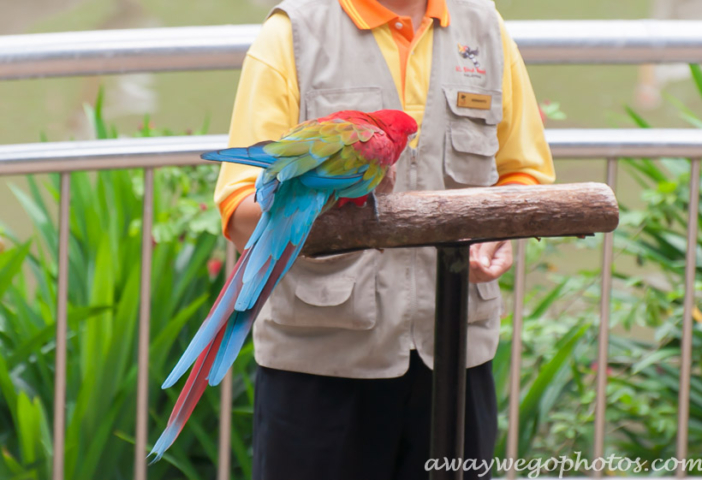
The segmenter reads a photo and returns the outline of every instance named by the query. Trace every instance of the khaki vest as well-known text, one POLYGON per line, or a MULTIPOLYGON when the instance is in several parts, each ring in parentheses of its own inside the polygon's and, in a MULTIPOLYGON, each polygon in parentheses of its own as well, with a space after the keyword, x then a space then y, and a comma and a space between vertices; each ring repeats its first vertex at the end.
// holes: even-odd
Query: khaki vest
MULTIPOLYGON (((414 346, 427 366, 433 366, 436 262, 436 248, 370 250, 315 259, 300 257, 276 288, 254 325, 256 362, 271 368, 353 378, 379 378, 400 376, 407 370, 410 350, 414 346)), ((447 0, 452 24, 442 29, 435 19, 431 79, 418 148, 406 150, 398 162, 395 191, 434 190, 493 185, 498 179, 494 157, 498 149, 497 126, 502 118, 503 49, 498 19, 493 3, 488 0, 447 0)), ((274 9, 286 12, 292 23, 295 59, 301 98, 300 122, 346 109, 366 111, 403 108, 388 67, 371 31, 358 29, 335 0, 287 0, 274 9)), ((470 284, 469 301, 467 364, 468 368, 492 359, 497 348, 502 301, 497 282, 470 284)))

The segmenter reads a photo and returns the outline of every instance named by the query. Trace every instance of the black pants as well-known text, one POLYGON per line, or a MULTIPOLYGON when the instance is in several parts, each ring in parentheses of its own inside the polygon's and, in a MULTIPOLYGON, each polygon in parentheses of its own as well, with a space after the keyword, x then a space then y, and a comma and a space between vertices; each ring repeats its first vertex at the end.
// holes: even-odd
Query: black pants
MULTIPOLYGON (((403 377, 387 379, 352 379, 313 375, 259 367, 256 376, 253 451, 253 480, 426 480, 429 476, 424 463, 429 459, 432 373, 413 350, 408 372, 403 377)), ((464 459, 474 458, 491 462, 497 431, 497 410, 491 361, 467 370, 467 386, 465 422, 466 434, 464 459)), ((465 471, 464 479, 479 478, 476 471, 465 471)))

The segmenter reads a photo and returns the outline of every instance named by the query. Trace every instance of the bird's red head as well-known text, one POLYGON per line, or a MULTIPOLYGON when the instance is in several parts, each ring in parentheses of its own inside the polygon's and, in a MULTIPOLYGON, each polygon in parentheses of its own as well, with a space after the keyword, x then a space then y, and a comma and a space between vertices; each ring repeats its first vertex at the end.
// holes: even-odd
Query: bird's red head
POLYGON ((387 109, 373 112, 369 114, 380 126, 399 148, 398 155, 405 148, 410 137, 417 133, 418 127, 417 123, 412 117, 401 111, 387 109))

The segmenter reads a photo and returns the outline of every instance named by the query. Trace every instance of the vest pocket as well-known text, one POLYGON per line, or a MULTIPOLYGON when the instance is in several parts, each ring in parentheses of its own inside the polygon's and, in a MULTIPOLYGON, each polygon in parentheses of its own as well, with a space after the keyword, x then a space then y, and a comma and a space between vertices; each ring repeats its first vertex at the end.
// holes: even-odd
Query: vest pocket
POLYGON ((272 320, 281 325, 296 327, 315 327, 365 330, 373 328, 376 323, 376 291, 377 251, 365 251, 329 256, 316 259, 300 257, 276 288, 271 298, 271 312, 272 320))
POLYGON ((495 155, 499 147, 495 125, 481 124, 468 119, 451 122, 449 131, 446 136, 444 152, 444 163, 445 183, 447 188, 462 188, 474 186, 481 187, 496 184, 498 177, 495 161, 495 155))
POLYGON ((468 323, 482 322, 490 320, 494 315, 502 310, 502 302, 498 280, 494 280, 489 282, 470 284, 469 289, 469 306, 468 323))
POLYGON ((494 158, 499 148, 497 136, 497 126, 502 118, 502 93, 498 90, 491 90, 476 86, 458 85, 445 85, 443 89, 447 103, 449 128, 445 139, 444 154, 444 180, 447 188, 462 188, 474 186, 490 186, 497 182, 498 176, 494 158))
POLYGON ((454 85, 449 85, 443 87, 448 107, 454 118, 470 118, 476 120, 482 120, 484 124, 497 125, 502 119, 502 94, 500 90, 492 90, 476 86, 454 85))

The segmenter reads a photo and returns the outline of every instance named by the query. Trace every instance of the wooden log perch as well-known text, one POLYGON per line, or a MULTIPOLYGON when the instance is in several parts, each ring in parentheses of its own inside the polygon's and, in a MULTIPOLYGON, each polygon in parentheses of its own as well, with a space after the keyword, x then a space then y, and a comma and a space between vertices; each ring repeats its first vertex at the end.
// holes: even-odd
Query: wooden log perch
POLYGON ((371 205, 360 207, 349 205, 329 211, 317 220, 301 253, 310 256, 373 248, 377 249, 421 246, 452 243, 464 240, 481 240, 582 235, 613 231, 618 225, 619 214, 617 200, 608 185, 597 183, 475 188, 457 190, 412 192, 378 195, 377 202, 379 215, 376 220, 371 205))

